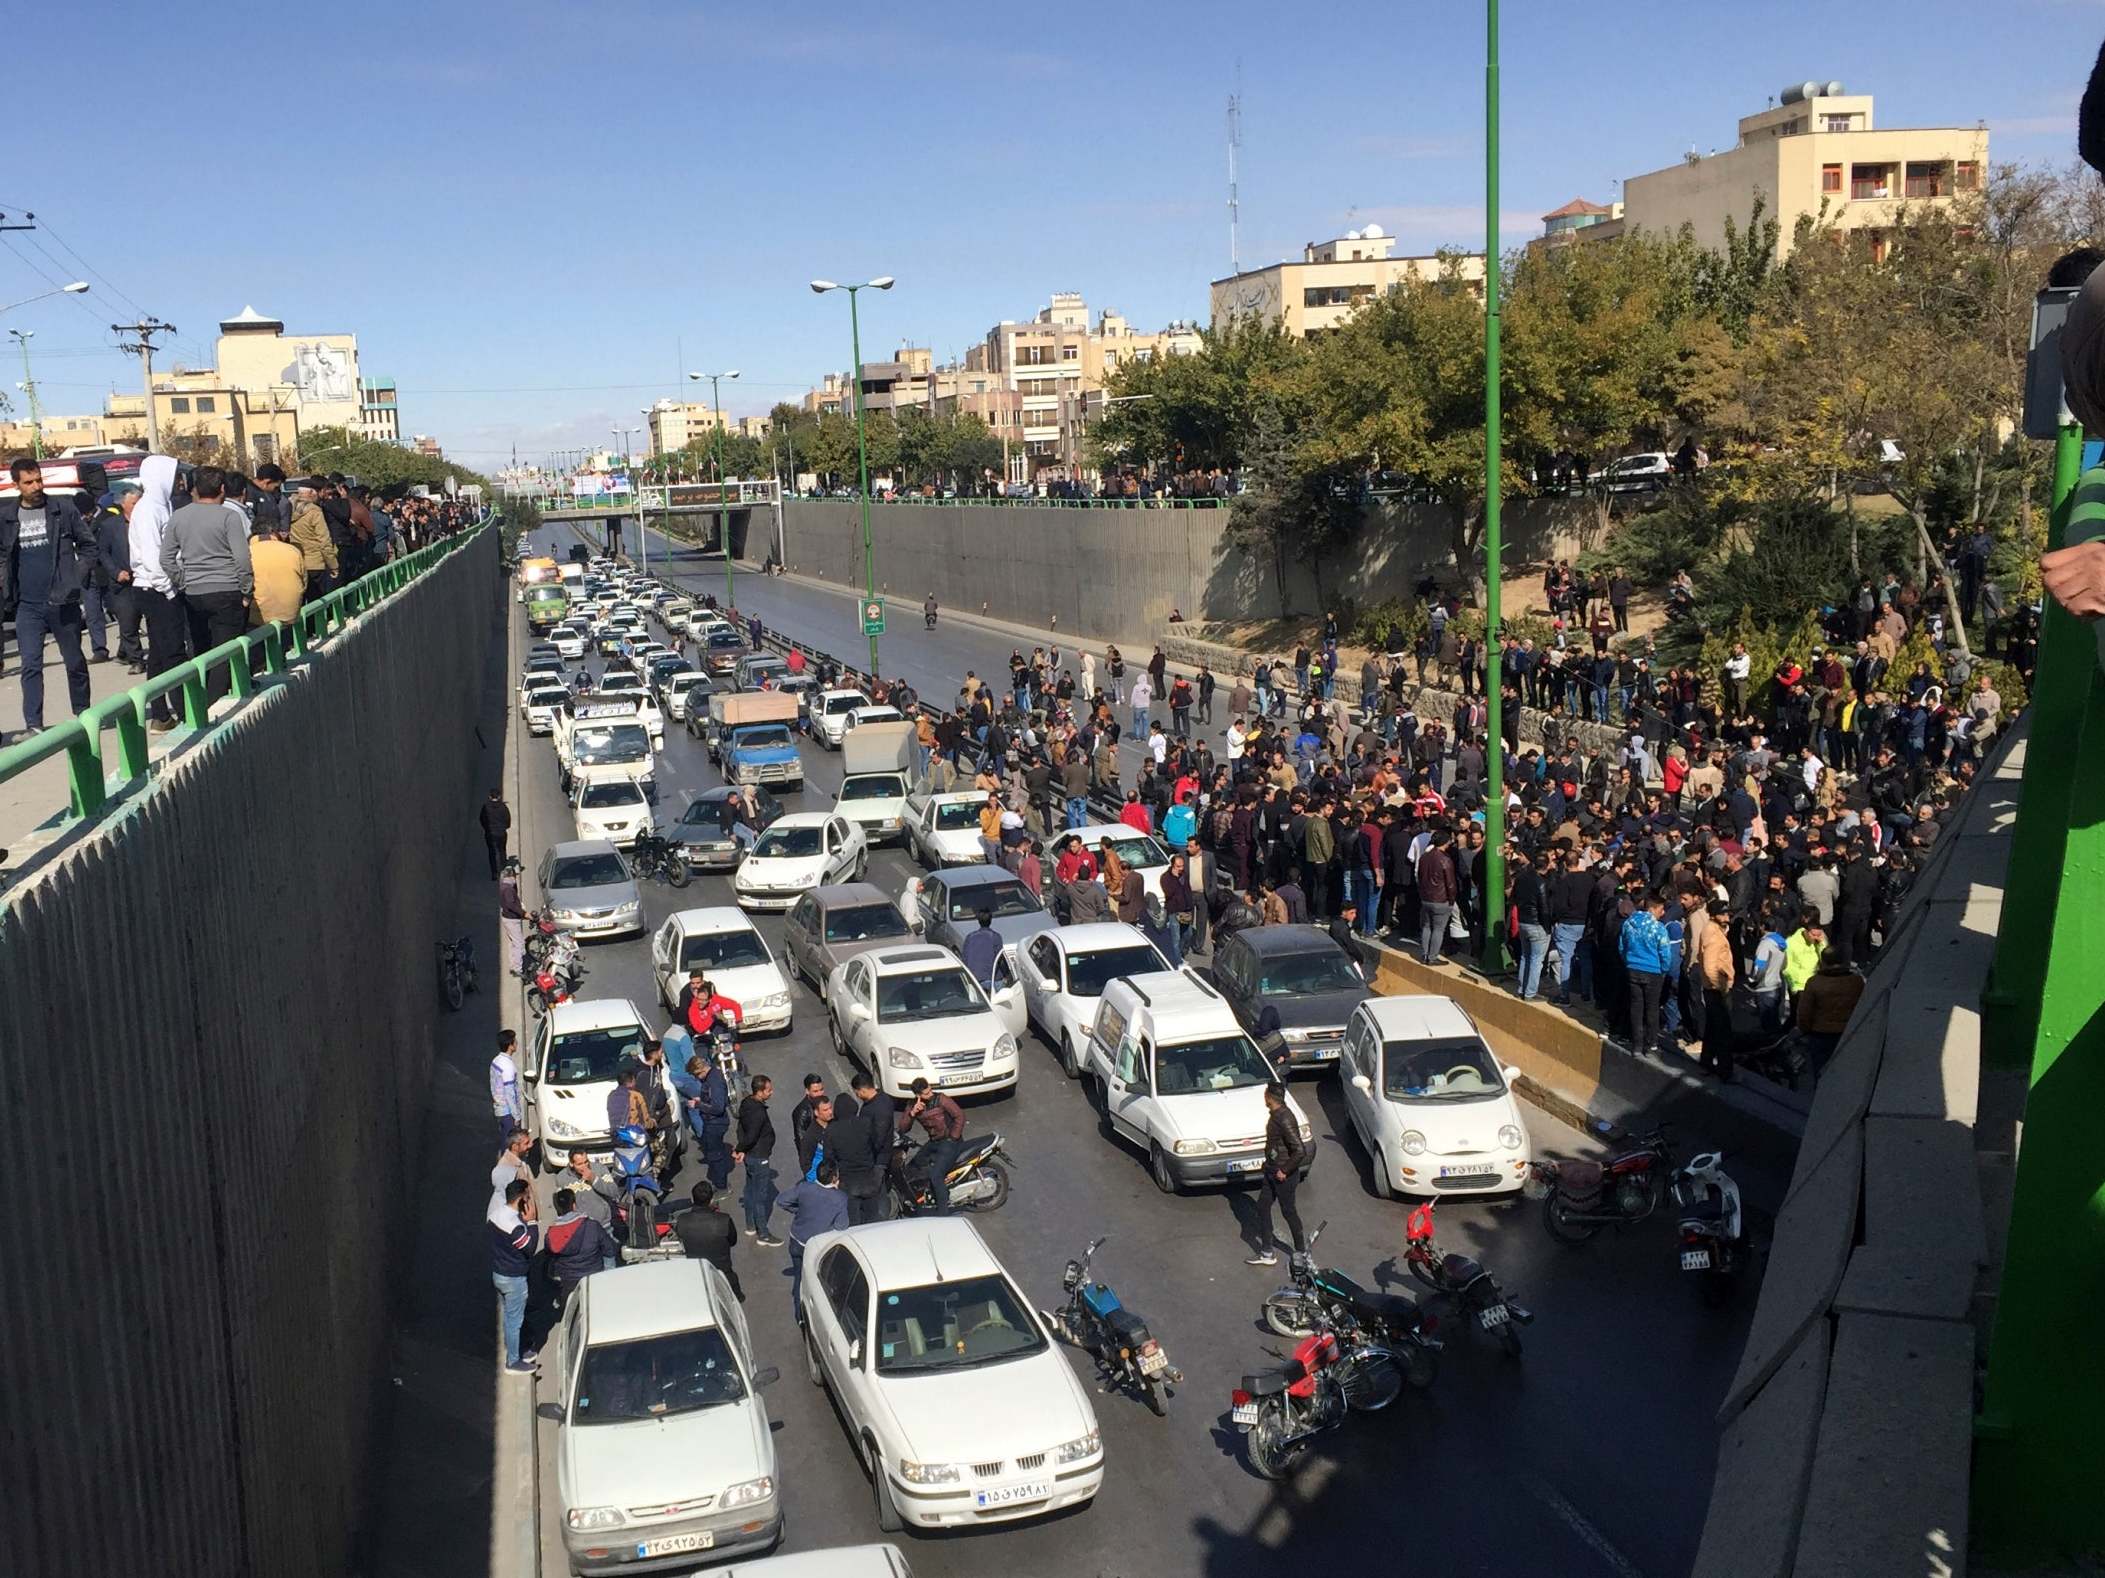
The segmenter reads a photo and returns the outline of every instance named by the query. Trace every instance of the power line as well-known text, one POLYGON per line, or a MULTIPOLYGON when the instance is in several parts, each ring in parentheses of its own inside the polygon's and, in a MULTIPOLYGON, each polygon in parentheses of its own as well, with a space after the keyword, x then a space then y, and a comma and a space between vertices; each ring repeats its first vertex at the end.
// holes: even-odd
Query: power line
MULTIPOLYGON (((70 281, 48 274, 31 259, 24 255, 11 239, 6 234, 0 234, 0 242, 28 269, 56 291, 63 291, 70 281)), ((88 314, 92 321, 100 321, 94 311, 80 300, 79 293, 67 292, 68 299, 77 307, 88 314)), ((25 227, 13 226, 6 228, 17 229, 25 227)))
POLYGON ((144 309, 91 264, 80 252, 63 239, 46 220, 38 220, 40 227, 61 249, 73 258, 85 274, 98 281, 123 303, 131 308, 137 316, 143 319, 148 316, 144 309))

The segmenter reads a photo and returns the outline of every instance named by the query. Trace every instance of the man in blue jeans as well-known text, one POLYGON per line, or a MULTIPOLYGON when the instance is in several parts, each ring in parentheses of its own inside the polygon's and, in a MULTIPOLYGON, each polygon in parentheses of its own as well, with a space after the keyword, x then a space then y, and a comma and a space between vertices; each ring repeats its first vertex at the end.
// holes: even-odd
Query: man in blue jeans
POLYGON ((82 598, 87 575, 96 560, 96 539, 73 500, 47 494, 39 462, 23 457, 10 466, 19 497, 0 502, 0 615, 14 619, 21 666, 21 700, 26 734, 35 734, 45 727, 43 661, 45 638, 55 640, 67 678, 69 696, 75 716, 86 710, 92 701, 88 669, 81 641, 84 625, 82 598))
POLYGON ((528 1298, 528 1271, 540 1237, 533 1224, 537 1209, 530 1184, 522 1177, 507 1182, 501 1198, 490 1205, 487 1218, 492 1258, 492 1282, 500 1294, 507 1373, 532 1374, 536 1370, 537 1351, 521 1349, 528 1298))

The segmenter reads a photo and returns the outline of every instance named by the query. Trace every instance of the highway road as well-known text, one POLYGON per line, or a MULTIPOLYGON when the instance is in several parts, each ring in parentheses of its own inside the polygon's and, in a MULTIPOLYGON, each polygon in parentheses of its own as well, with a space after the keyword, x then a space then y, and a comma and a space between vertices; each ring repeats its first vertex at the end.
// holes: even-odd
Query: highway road
MULTIPOLYGON (((1538 1316, 1518 1365, 1455 1326, 1437 1384, 1325 1438, 1292 1481, 1273 1487, 1249 1472, 1224 1416, 1230 1387, 1279 1348, 1255 1317, 1284 1270, 1244 1266, 1242 1193, 1158 1194, 1139 1158, 1101 1138, 1081 1092, 1032 1038, 1014 1095, 969 1104, 971 1132, 999 1129, 1016 1159, 1015 1192, 1002 1212, 975 1219, 992 1247, 1035 1303, 1055 1302, 1061 1265, 1094 1234, 1110 1235, 1096 1269, 1149 1318, 1188 1379, 1161 1420, 1120 1395, 1098 1398, 1109 1472, 1094 1505, 1058 1519, 945 1538, 901 1537, 920 1575, 984 1573, 1219 1577, 1372 1561, 1452 1574, 1554 1573, 1561 1578, 1678 1578, 1693 1560, 1714 1462, 1714 1413, 1743 1343, 1754 1288, 1728 1311, 1706 1310, 1678 1272, 1671 1225, 1657 1220, 1574 1251, 1548 1240, 1537 1208, 1520 1201, 1443 1204, 1442 1239, 1483 1259, 1538 1316)), ((783 1371, 766 1400, 775 1418, 790 1551, 876 1538, 869 1490, 826 1395, 808 1384, 788 1303, 785 1255, 743 1243, 738 1254, 759 1359, 783 1371)), ((1372 1197, 1366 1161, 1328 1076, 1296 1089, 1315 1126, 1319 1160, 1301 1203, 1308 1222, 1328 1221, 1321 1257, 1365 1281, 1394 1274, 1406 1207, 1372 1197)), ((947 703, 965 667, 1003 673, 1011 639, 957 622, 925 632, 918 617, 886 636, 884 669, 947 703)), ((742 573, 738 606, 847 660, 865 652, 853 598, 742 573)), ((815 997, 798 985, 791 1033, 747 1042, 748 1064, 777 1078, 776 1125, 785 1138, 799 1077, 812 1070, 845 1084, 815 997)), ((574 836, 547 741, 525 741, 520 842, 530 872, 546 843, 574 836)), ((629 997, 662 1025, 644 940, 587 945, 587 997, 629 997)), ((718 779, 697 744, 674 726, 659 762, 661 820, 718 779)), ((1775 1205, 1789 1160, 1753 1142, 1734 1167, 1754 1207, 1775 1205)), ((685 892, 644 885, 649 925, 680 908, 731 903, 728 879, 700 874, 685 892)), ((834 754, 807 744, 803 808, 828 806, 841 774, 834 754)), ((1589 1138, 1530 1110, 1537 1155, 1590 1154, 1589 1138)), ((721 574, 653 540, 652 564, 698 589, 721 590, 721 574)), ((875 854, 870 878, 895 893, 917 869, 900 852, 875 854)), ((564 1571, 553 1505, 544 1505, 546 1572, 564 1571)), ((1740 1140, 1683 1127, 1689 1149, 1740 1140)), ((552 527, 541 541, 562 553, 576 538, 552 527)), ((514 613, 513 671, 529 638, 514 613)), ((542 1463, 543 1501, 554 1501, 553 1463, 542 1463)), ((780 920, 759 922, 774 943, 780 920)))

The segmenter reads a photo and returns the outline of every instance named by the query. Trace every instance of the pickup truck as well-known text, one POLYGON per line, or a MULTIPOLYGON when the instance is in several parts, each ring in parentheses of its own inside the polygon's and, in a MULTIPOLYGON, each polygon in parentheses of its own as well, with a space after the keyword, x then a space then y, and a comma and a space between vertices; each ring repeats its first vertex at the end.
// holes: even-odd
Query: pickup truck
POLYGON ((861 825, 869 843, 905 839, 905 817, 914 724, 903 720, 871 722, 846 732, 841 741, 845 774, 835 809, 838 814, 861 825))
POLYGON ((729 783, 764 784, 774 788, 802 788, 803 767, 791 727, 799 711, 795 696, 769 692, 713 693, 709 698, 710 720, 706 734, 707 750, 729 783))

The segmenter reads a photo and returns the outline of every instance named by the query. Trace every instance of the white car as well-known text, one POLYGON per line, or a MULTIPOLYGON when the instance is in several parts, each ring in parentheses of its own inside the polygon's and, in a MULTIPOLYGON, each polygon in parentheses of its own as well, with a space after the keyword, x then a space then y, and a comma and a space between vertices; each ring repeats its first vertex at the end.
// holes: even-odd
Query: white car
POLYGON ((524 711, 528 732, 537 736, 553 735, 556 720, 570 696, 567 686, 555 685, 551 686, 537 686, 528 692, 524 711))
POLYGON ((987 859, 981 840, 979 816, 987 800, 987 791, 969 790, 910 796, 906 802, 906 841, 912 853, 923 865, 935 870, 947 865, 977 865, 987 859))
POLYGON ((582 658, 586 653, 589 643, 588 628, 577 623, 567 623, 557 627, 551 632, 550 639, 560 655, 566 659, 582 658))
POLYGON ((554 657, 530 660, 521 676, 517 691, 518 714, 523 718, 527 715, 529 695, 537 689, 566 686, 562 662, 554 657))
POLYGON ((728 630, 736 634, 734 627, 721 615, 706 608, 697 608, 690 611, 686 620, 686 633, 690 639, 704 639, 715 630, 728 630))
POLYGON ((652 944, 652 962, 660 999, 670 1014, 693 968, 702 968, 716 993, 740 1005, 742 1031, 787 1031, 792 1025, 790 985, 763 937, 743 912, 730 905, 679 911, 659 927, 652 944))
POLYGON ((671 648, 662 643, 654 641, 645 641, 633 645, 629 654, 629 666, 636 676, 648 686, 651 663, 658 657, 671 654, 671 648))
MULTIPOLYGON (((689 700, 698 688, 709 685, 708 677, 700 673, 676 673, 666 685, 662 711, 676 721, 686 722, 689 700)), ((709 693, 705 688, 701 693, 705 696, 709 693)))
POLYGON ((553 1005, 539 1023, 523 1074, 535 1093, 530 1121, 541 1139, 542 1165, 551 1173, 565 1167, 572 1149, 582 1149, 611 1165, 612 1139, 608 1123, 608 1099, 618 1084, 618 1069, 625 1058, 639 1058, 647 1034, 640 1012, 626 999, 572 1000, 553 1005))
POLYGON ((633 780, 578 781, 573 790, 573 812, 578 840, 604 839, 620 847, 632 846, 638 834, 652 826, 652 810, 642 788, 633 780))
POLYGON ((843 1057, 868 1069, 883 1091, 904 1097, 917 1077, 952 1093, 1009 1089, 1017 1080, 1017 1041, 1002 1010, 1020 1006, 1020 989, 1012 982, 989 998, 952 951, 920 942, 870 950, 836 965, 825 987, 832 1040, 843 1057))
POLYGON ((869 723, 888 721, 903 721, 904 715, 896 708, 887 704, 866 704, 851 709, 846 713, 842 732, 869 723))
POLYGON ((1105 922, 1066 926, 1039 933, 1024 944, 1013 967, 1005 956, 997 969, 1010 968, 1021 986, 1022 1003, 1005 1011, 1005 1020, 1019 1037, 1030 1027, 1058 1052, 1061 1065, 1070 1078, 1081 1075, 1083 1055, 1105 986, 1116 977, 1168 973, 1173 967, 1139 928, 1125 923, 1105 922))
MULTIPOLYGON (((1242 1028, 1222 997, 1192 972, 1114 978, 1102 992, 1085 1055, 1085 1074, 1095 1104, 1110 1133, 1146 1154, 1152 1179, 1164 1194, 1202 1183, 1256 1182, 1262 1166, 1268 1112, 1263 1099, 1264 1086, 1283 1077, 1242 1028)), ((1291 1096, 1287 1103, 1306 1142, 1313 1131, 1291 1096)))
POLYGON ((1078 838, 1101 865, 1104 851, 1107 847, 1115 851, 1128 869, 1139 876, 1146 892, 1152 896, 1161 897, 1161 880, 1168 870, 1169 852, 1156 838, 1122 823, 1089 825, 1056 833, 1051 841, 1055 847, 1071 835, 1078 838))
POLYGON ((1532 1146, 1511 1083, 1516 1071, 1502 1067, 1467 1014, 1447 997, 1378 996, 1359 1004, 1348 1023, 1339 1062, 1345 1111, 1373 1160, 1376 1192, 1384 1197, 1508 1193, 1520 1189, 1528 1177, 1532 1146))
POLYGON ((832 812, 797 812, 779 818, 762 833, 739 866, 734 879, 734 894, 742 909, 788 910, 803 893, 825 884, 862 880, 868 865, 867 837, 856 823, 832 812))
POLYGON ((556 1333, 553 1384, 560 1416, 555 1448, 556 1488, 569 1570, 583 1574, 649 1571, 766 1550, 780 1539, 783 1520, 779 1475, 768 1412, 757 1393, 781 1378, 775 1366, 756 1367, 745 1316, 723 1273, 707 1261, 683 1258, 647 1261, 582 1278, 570 1296, 556 1333))
POLYGON ((860 708, 869 708, 872 704, 866 694, 854 689, 826 689, 812 692, 807 699, 807 712, 811 735, 829 748, 838 749, 848 725, 848 716, 860 708))
POLYGON ((1088 1395, 1035 1313, 968 1219, 950 1216, 868 1224, 814 1237, 807 1248, 799 1297, 811 1379, 830 1390, 872 1484, 879 1529, 965 1527, 1034 1517, 1090 1502, 1103 1482, 1104 1458, 1099 1426, 1088 1395))

